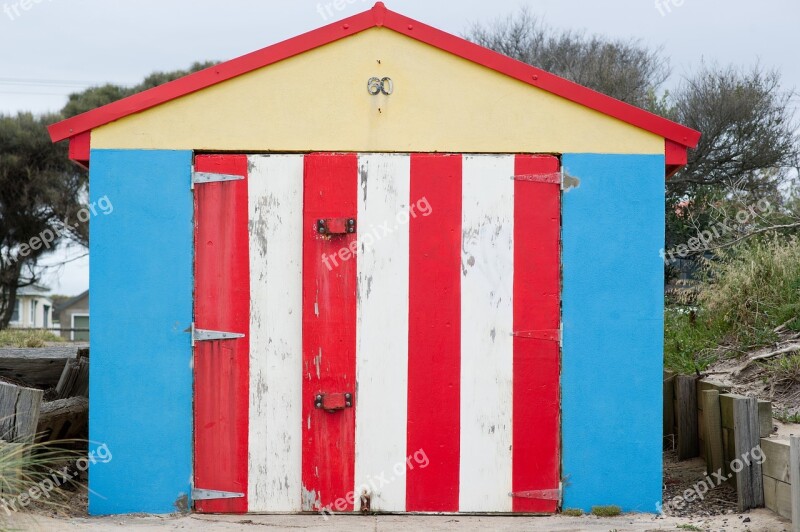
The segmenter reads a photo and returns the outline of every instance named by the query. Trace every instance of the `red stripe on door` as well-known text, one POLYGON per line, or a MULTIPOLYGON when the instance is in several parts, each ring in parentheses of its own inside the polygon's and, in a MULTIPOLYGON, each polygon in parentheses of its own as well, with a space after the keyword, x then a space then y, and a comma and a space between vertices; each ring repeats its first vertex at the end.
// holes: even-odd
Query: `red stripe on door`
POLYGON ((355 452, 355 408, 358 400, 356 386, 356 310, 357 264, 349 249, 355 249, 356 234, 346 232, 347 220, 357 218, 358 161, 356 154, 312 154, 305 157, 304 219, 303 240, 303 455, 302 462, 303 510, 310 511, 328 508, 332 511, 353 511, 352 499, 346 500, 353 489, 355 452), (319 220, 326 220, 327 231, 334 234, 319 234, 318 227, 319 220), (317 396, 324 396, 324 402, 331 410, 317 408, 315 404, 317 396), (341 394, 352 394, 352 407, 346 406, 341 394))
MULTIPOLYGON (((248 189, 246 180, 199 184, 195 186, 195 325, 199 329, 245 334, 245 338, 239 339, 196 342, 194 353, 195 406, 194 411, 195 446, 194 488, 241 493, 246 497, 228 499, 195 501, 197 511, 211 513, 246 513, 248 484, 249 326, 250 287, 249 278, 248 189)), ((195 171, 247 176, 247 158, 239 155, 196 156, 195 171)))
POLYGON ((412 154, 411 159, 411 205, 417 214, 411 217, 409 231, 409 371, 407 452, 423 450, 430 462, 427 468, 411 468, 407 473, 406 498, 407 511, 434 512, 457 512, 459 507, 460 405, 461 297, 460 290, 462 206, 462 157, 457 155, 412 154))
MULTIPOLYGON (((559 385, 560 349, 557 332, 560 326, 560 210, 561 194, 559 185, 527 179, 515 181, 514 266, 514 323, 513 402, 513 482, 513 512, 555 512, 559 502, 526 492, 557 489, 559 484, 559 385)), ((516 156, 515 175, 551 174, 559 171, 559 160, 552 156, 516 156)))

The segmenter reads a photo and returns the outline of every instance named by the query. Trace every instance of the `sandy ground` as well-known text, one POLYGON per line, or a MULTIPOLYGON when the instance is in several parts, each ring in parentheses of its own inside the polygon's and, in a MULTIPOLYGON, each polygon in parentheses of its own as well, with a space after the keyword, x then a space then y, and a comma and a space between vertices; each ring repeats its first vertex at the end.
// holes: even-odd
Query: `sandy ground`
POLYGON ((167 531, 171 530, 252 531, 264 530, 275 531, 352 532, 398 532, 412 530, 431 532, 486 530, 510 532, 550 531, 555 532, 674 531, 678 530, 778 532, 791 528, 789 522, 766 510, 760 509, 743 515, 733 514, 695 520, 639 514, 633 514, 612 518, 551 516, 547 517, 476 517, 452 516, 333 516, 326 520, 321 516, 202 516, 198 515, 163 517, 149 516, 135 516, 96 518, 55 518, 17 514, 3 520, 4 530, 61 531, 81 530, 94 531, 133 530, 142 531, 154 530, 167 531))
MULTIPOLYGON (((87 518, 87 488, 83 483, 68 490, 53 493, 53 498, 46 504, 28 506, 31 513, 6 515, 0 510, 0 530, 63 531, 168 530, 256 531, 260 530, 281 531, 343 532, 458 531, 485 530, 512 532, 549 531, 555 532, 672 531, 678 530, 777 532, 791 529, 788 521, 765 509, 739 514, 736 510, 736 493, 726 485, 709 491, 702 501, 696 500, 679 510, 668 506, 666 517, 647 514, 628 514, 613 518, 552 516, 546 517, 502 516, 419 516, 397 515, 363 516, 343 515, 324 517, 320 515, 249 515, 245 516, 185 515, 164 516, 142 515, 87 518)), ((664 498, 668 500, 705 477, 705 465, 700 458, 678 462, 674 452, 667 450, 664 454, 664 498)))

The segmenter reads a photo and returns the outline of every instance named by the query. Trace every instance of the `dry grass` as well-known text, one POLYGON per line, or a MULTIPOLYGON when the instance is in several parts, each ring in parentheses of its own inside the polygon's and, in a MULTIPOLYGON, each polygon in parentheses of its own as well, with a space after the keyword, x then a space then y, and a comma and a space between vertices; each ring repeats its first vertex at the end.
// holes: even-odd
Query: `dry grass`
POLYGON ((0 347, 8 347, 29 348, 44 347, 47 342, 63 342, 62 338, 48 331, 41 330, 31 331, 23 331, 12 329, 0 330, 0 347))

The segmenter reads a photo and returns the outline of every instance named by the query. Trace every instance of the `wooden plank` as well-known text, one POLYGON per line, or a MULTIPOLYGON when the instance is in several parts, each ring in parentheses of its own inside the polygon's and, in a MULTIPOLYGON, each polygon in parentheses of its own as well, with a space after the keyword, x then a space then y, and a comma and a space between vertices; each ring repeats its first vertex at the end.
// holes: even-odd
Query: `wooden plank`
POLYGON ((719 402, 719 391, 715 390, 707 390, 702 392, 703 416, 705 431, 705 442, 707 471, 710 475, 716 472, 720 472, 724 470, 724 456, 721 421, 719 402))
POLYGON ((775 481, 775 505, 776 509, 774 511, 786 519, 792 519, 792 486, 786 482, 775 481))
POLYGON ((676 398, 677 440, 678 459, 683 460, 699 456, 697 401, 696 385, 698 379, 694 376, 677 376, 675 390, 676 398))
MULTIPOLYGON (((358 156, 354 154, 313 153, 305 157, 304 223, 303 236, 303 408, 302 503, 304 511, 318 511, 322 508, 333 508, 338 511, 350 511, 354 509, 352 494, 354 483, 355 440, 355 412, 359 404, 356 376, 357 257, 347 250, 356 249, 358 235, 354 233, 332 236, 319 234, 317 220, 335 218, 356 219, 358 211, 358 156), (353 393, 352 407, 333 413, 315 407, 315 397, 319 394, 353 393)), ((357 233, 366 233, 370 228, 357 226, 357 233)))
POLYGON ((74 345, 66 346, 35 348, 0 348, 0 377, 12 379, 24 382, 30 386, 45 388, 51 388, 56 386, 62 374, 66 361, 75 357, 78 347, 74 345))
POLYGON ((773 431, 772 410, 772 403, 769 401, 758 400, 758 412, 760 431, 760 438, 768 438, 773 431))
POLYGON ((461 300, 462 391, 461 396, 461 447, 459 511, 464 512, 512 512, 512 498, 508 495, 512 480, 513 332, 513 289, 514 181, 507 176, 514 175, 515 157, 503 155, 466 155, 463 160, 463 182, 461 300))
POLYGON ((36 431, 36 438, 38 442, 71 440, 76 439, 85 439, 87 435, 88 417, 88 398, 80 396, 79 396, 42 403, 36 431))
MULTIPOLYGON (((558 487, 560 479, 560 439, 559 435, 560 395, 560 347, 557 341, 515 337, 513 341, 514 356, 513 371, 513 471, 512 492, 516 493, 539 488, 558 487)), ((560 298, 561 278, 560 245, 561 193, 559 184, 516 180, 514 186, 514 285, 513 302, 515 331, 556 330, 560 328, 560 298)), ((518 155, 515 162, 515 175, 538 176, 555 173, 560 179, 558 157, 518 155)), ((513 512, 556 512, 559 501, 513 497, 513 512)))
POLYGON ((89 373, 89 359, 85 357, 77 357, 66 361, 62 374, 56 386, 56 398, 63 399, 75 396, 88 397, 89 373))
POLYGON ((458 511, 460 454, 460 429, 461 299, 460 294, 462 195, 462 156, 449 154, 411 154, 411 203, 418 204, 425 199, 432 208, 428 216, 419 216, 411 219, 409 229, 409 325, 408 381, 415 384, 408 391, 408 422, 407 448, 409 452, 423 449, 431 460, 428 467, 410 469, 407 474, 406 510, 410 512, 454 512, 458 511), (431 404, 450 405, 446 408, 431 408, 431 404))
POLYGON ((744 396, 733 394, 720 394, 720 409, 722 425, 725 428, 734 429, 734 424, 733 407, 735 400, 743 398, 744 396))
MULTIPOLYGON (((796 475, 791 485, 791 508, 792 528, 794 532, 800 532, 800 475, 796 475)), ((796 472, 800 471, 800 436, 791 435, 790 438, 790 467, 792 472, 796 472)))
MULTIPOLYGON (((247 180, 234 181, 209 183, 195 186, 195 321, 198 329, 245 334, 243 338, 197 342, 194 348, 194 425, 195 429, 194 488, 248 494, 249 365, 250 361, 249 328, 250 287, 249 268, 248 195, 247 180)), ((212 172, 248 176, 248 163, 246 157, 237 155, 197 155, 194 168, 201 172, 212 172)), ((247 496, 238 498, 195 501, 195 508, 202 513, 246 513, 248 508, 247 496)))
POLYGON ((731 467, 736 475, 737 503, 740 511, 761 507, 764 503, 764 497, 762 471, 761 465, 752 458, 752 452, 760 443, 758 419, 758 411, 757 398, 738 398, 734 403, 734 433, 736 457, 731 467))
POLYGON ((248 189, 250 248, 250 376, 248 490, 249 512, 296 512, 301 510, 302 390, 302 263, 303 193, 304 155, 260 155, 248 157, 249 166, 248 189))
POLYGON ((675 399, 674 390, 675 377, 672 372, 664 371, 663 392, 663 435, 665 438, 665 445, 667 437, 674 434, 675 430, 675 407, 674 403, 675 399))
MULTIPOLYGON (((407 458, 408 395, 409 299, 409 222, 416 213, 409 204, 410 190, 410 157, 406 155, 384 154, 365 154, 359 156, 358 220, 361 228, 379 227, 389 223, 393 233, 373 239, 369 233, 362 234, 357 265, 357 325, 356 366, 359 400, 355 423, 355 466, 354 493, 361 497, 365 486, 383 471, 389 471, 407 458)), ((371 497, 370 510, 378 512, 405 512, 406 498, 406 475, 399 475, 393 482, 375 486, 368 490, 371 497)), ((419 449, 408 449, 409 454, 419 449)))
POLYGON ((766 459, 762 465, 762 471, 764 476, 768 476, 779 481, 787 483, 791 483, 790 472, 790 447, 789 442, 776 440, 765 439, 761 439, 760 445, 766 459))
POLYGON ((0 382, 0 439, 12 443, 28 443, 33 442, 36 431, 43 392, 32 388, 27 388, 4 382, 0 382))

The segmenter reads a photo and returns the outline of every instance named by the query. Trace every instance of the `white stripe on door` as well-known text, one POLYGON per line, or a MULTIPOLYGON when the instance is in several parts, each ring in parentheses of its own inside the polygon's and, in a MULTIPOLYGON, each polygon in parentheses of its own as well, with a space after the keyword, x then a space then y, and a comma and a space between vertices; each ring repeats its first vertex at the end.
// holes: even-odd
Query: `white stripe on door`
POLYGON ((410 157, 406 155, 376 155, 359 156, 358 239, 357 351, 356 356, 357 378, 355 455, 355 497, 358 510, 359 498, 365 490, 371 494, 371 509, 383 511, 405 511, 405 483, 407 427, 409 272, 409 241, 410 157))
POLYGON ((300 155, 249 156, 249 191, 250 277, 251 283, 249 465, 248 488, 249 512, 293 512, 301 510, 301 496, 302 342, 302 260, 304 156, 300 155))
MULTIPOLYGON (((513 312, 513 288, 514 156, 464 156, 463 169, 463 212, 461 304, 461 455, 459 509, 463 512, 510 512, 513 508, 510 493, 512 484, 512 442, 513 312)), ((446 408, 448 405, 430 405, 434 408, 446 408)))

